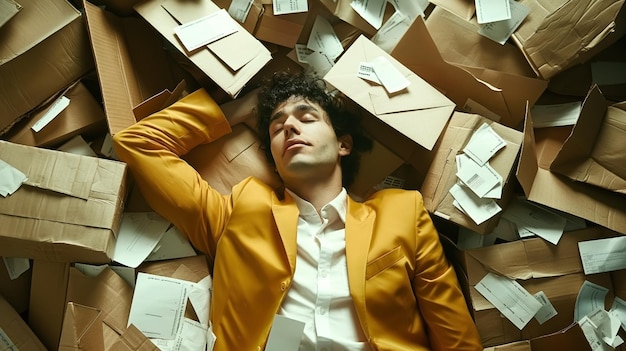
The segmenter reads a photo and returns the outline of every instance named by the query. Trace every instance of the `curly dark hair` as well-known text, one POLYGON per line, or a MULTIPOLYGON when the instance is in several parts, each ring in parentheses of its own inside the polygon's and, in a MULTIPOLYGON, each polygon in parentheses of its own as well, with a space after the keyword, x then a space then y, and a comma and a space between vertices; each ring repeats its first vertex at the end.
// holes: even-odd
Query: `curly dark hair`
POLYGON ((259 92, 257 109, 258 115, 257 131, 261 141, 261 147, 271 165, 275 164, 270 148, 270 138, 269 129, 271 114, 278 105, 291 97, 302 97, 311 102, 319 104, 325 111, 337 137, 351 135, 353 142, 352 153, 341 158, 342 176, 343 187, 347 188, 354 182, 360 163, 361 154, 371 150, 373 143, 363 130, 360 115, 347 109, 345 103, 345 97, 337 92, 328 92, 325 82, 320 78, 311 76, 301 73, 277 72, 269 79, 265 83, 259 92))

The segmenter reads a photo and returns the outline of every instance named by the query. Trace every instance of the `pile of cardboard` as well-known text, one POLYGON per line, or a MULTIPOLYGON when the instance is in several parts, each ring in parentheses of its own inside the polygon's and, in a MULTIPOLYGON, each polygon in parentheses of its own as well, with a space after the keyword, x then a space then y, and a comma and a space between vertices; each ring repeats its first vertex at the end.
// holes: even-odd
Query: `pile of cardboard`
MULTIPOLYGON (((0 0, 0 257, 0 347, 23 349, 154 350, 172 348, 145 319, 138 318, 134 295, 146 288, 133 285, 149 277, 191 290, 209 291, 210 263, 149 208, 111 147, 111 135, 201 87, 210 92, 226 113, 251 117, 221 140, 196 148, 183 157, 222 194, 250 174, 278 187, 280 180, 266 163, 254 130, 253 99, 257 86, 277 70, 302 71, 319 77, 346 97, 350 108, 363 115, 365 128, 374 141, 349 192, 355 199, 364 199, 379 189, 391 187, 419 190, 440 232, 457 244, 449 256, 455 265, 486 350, 619 349, 626 325, 626 205, 626 11, 623 0, 547 0, 491 1, 489 7, 481 0, 382 1, 330 0, 289 1, 249 0, 0 0), (128 229, 143 226, 152 230, 133 234, 150 243, 125 253, 115 247, 135 238, 128 229)), ((204 330, 210 340, 208 313, 192 303, 171 319, 181 330, 204 330)), ((184 344, 184 333, 167 336, 184 344)))

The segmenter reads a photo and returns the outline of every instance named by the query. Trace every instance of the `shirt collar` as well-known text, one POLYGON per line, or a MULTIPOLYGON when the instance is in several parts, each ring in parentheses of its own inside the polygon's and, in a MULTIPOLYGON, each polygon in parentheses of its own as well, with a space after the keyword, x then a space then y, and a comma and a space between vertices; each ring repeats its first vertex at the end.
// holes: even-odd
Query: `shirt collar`
MULTIPOLYGON (((330 208, 334 209, 337 214, 339 218, 344 224, 346 219, 347 203, 347 192, 345 188, 342 188, 341 192, 332 200, 328 203, 322 207, 322 211, 327 210, 330 208)), ((284 189, 294 200, 297 206, 301 216, 306 219, 311 216, 320 217, 312 204, 306 200, 303 199, 288 189, 284 189)))

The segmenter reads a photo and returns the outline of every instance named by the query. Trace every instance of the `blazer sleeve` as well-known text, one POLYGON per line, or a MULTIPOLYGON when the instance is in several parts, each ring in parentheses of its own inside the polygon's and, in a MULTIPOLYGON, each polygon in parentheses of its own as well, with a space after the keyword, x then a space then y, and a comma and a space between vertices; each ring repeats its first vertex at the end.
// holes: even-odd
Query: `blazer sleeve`
POLYGON ((114 148, 120 160, 126 162, 137 186, 151 208, 176 226, 192 243, 196 248, 214 258, 216 243, 231 209, 229 198, 213 189, 201 177, 198 172, 180 157, 198 145, 210 142, 230 132, 231 128, 219 107, 204 89, 199 89, 164 109, 113 135, 114 148))
POLYGON ((413 285, 417 300, 423 317, 428 327, 431 346, 433 350, 456 350, 483 350, 478 331, 470 314, 453 266, 447 260, 436 229, 428 213, 424 207, 422 197, 417 195, 417 214, 416 233, 417 237, 416 270, 413 285))

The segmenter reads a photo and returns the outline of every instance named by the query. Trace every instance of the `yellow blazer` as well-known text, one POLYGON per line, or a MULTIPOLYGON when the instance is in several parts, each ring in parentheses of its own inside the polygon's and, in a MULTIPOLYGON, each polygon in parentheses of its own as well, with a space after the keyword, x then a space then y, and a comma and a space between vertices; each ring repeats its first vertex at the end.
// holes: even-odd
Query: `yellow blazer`
MULTIPOLYGON (((197 249, 207 254, 214 263, 213 276, 214 292, 211 311, 211 318, 217 339, 215 351, 264 350, 272 322, 292 282, 296 260, 296 231, 299 212, 295 203, 289 195, 271 188, 257 179, 249 178, 234 186, 230 194, 224 195, 217 192, 190 166, 179 158, 201 143, 207 143, 231 131, 219 107, 202 88, 163 110, 114 135, 115 149, 120 159, 127 163, 143 195, 154 210, 169 220, 185 234, 197 249)), ((361 203, 348 199, 345 233, 347 264, 350 291, 362 328, 373 350, 482 350, 480 339, 458 284, 454 269, 446 260, 437 233, 417 191, 397 190, 383 190, 361 203)))

